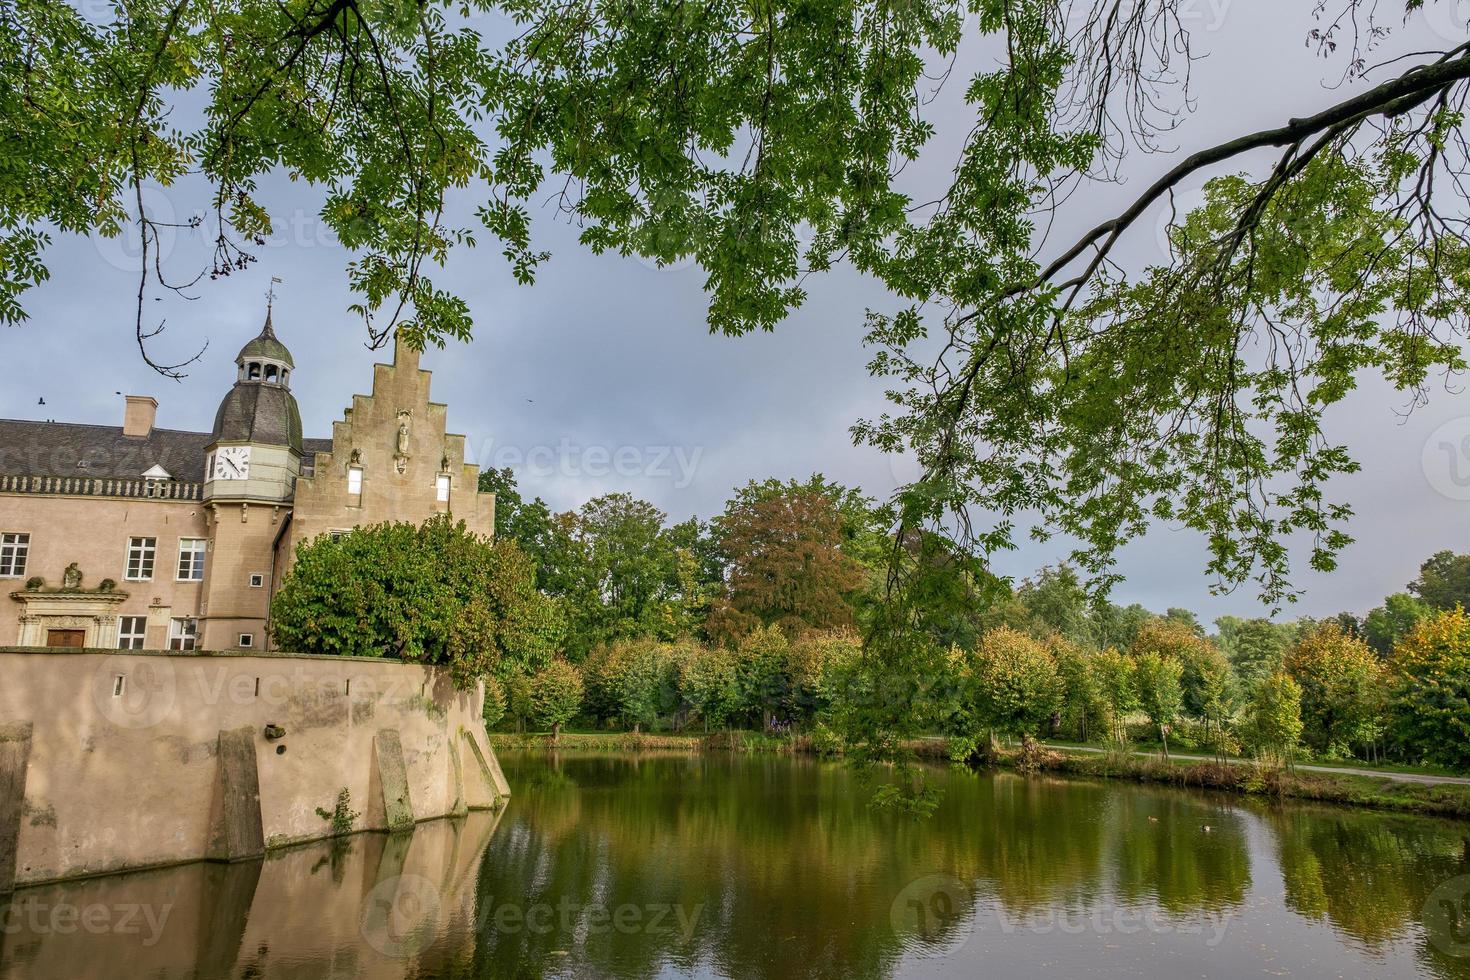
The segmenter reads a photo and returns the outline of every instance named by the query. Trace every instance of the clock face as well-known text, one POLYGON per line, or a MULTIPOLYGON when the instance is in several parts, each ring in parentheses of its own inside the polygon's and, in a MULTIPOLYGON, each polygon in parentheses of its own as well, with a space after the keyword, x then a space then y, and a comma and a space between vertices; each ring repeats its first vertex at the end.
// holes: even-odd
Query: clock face
POLYGON ((251 453, 251 447, 247 446, 220 447, 215 455, 212 477, 217 480, 242 480, 248 478, 251 453))

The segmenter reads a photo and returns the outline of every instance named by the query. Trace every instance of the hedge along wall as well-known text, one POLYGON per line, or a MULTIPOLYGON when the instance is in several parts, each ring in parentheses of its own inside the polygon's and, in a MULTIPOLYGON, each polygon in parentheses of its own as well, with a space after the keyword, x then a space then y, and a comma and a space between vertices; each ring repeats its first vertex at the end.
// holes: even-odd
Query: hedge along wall
POLYGON ((509 791, 482 726, 482 690, 457 691, 444 669, 390 660, 272 654, 79 650, 0 647, 0 893, 20 885, 203 859, 234 860, 260 855, 267 849, 348 831, 403 829, 418 821, 500 806, 509 791))

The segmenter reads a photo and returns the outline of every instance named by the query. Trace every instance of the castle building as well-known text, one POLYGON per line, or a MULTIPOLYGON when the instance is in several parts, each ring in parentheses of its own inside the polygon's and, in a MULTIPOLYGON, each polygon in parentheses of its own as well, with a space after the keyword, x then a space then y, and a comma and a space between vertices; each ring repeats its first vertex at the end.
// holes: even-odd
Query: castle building
POLYGON ((237 375, 207 433, 156 428, 157 401, 150 397, 127 395, 121 427, 0 419, 0 644, 127 649, 269 649, 269 605, 301 542, 388 520, 421 523, 436 514, 449 514, 480 535, 493 534, 494 496, 478 492, 478 467, 464 462, 465 438, 446 431, 446 406, 430 401, 430 372, 420 369, 418 352, 398 341, 392 364, 375 365, 371 395, 356 395, 328 439, 306 439, 291 386, 296 368, 289 349, 276 337, 268 310, 263 328, 236 357, 237 375))

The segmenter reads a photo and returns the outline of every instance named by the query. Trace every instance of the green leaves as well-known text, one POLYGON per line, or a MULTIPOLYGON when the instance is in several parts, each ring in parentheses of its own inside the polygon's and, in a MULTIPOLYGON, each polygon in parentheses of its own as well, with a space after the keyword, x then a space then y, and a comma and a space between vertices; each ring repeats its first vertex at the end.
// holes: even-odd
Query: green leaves
POLYGON ((535 590, 535 569, 514 543, 490 544, 466 532, 465 525, 437 516, 420 527, 405 523, 383 524, 360 528, 335 540, 325 535, 300 545, 288 575, 272 600, 272 637, 281 648, 301 652, 373 657, 387 656, 448 666, 456 682, 466 686, 493 671, 498 674, 525 673, 549 661, 563 639, 564 625, 555 604, 535 590))

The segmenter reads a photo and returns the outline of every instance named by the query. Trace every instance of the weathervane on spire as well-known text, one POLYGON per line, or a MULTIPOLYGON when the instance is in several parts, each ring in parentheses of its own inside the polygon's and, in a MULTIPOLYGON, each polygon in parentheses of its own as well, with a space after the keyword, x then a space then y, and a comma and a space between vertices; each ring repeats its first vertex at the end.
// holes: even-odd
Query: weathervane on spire
POLYGON ((273 276, 270 281, 272 285, 268 288, 267 297, 267 314, 269 318, 273 304, 274 292, 274 286, 283 282, 282 278, 273 276))

